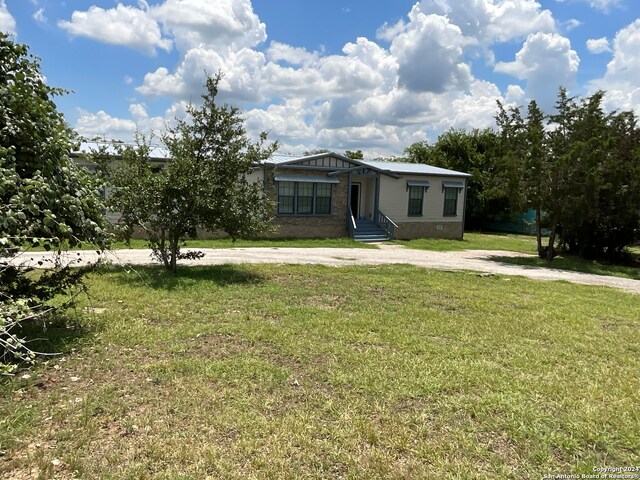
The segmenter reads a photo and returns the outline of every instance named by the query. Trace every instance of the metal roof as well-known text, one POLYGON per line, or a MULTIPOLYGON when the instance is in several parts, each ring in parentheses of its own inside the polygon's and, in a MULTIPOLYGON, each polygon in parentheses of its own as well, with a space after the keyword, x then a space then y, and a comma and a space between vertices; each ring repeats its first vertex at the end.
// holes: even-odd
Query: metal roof
POLYGON ((409 174, 428 175, 445 176, 470 177, 471 175, 466 173, 442 168, 424 164, 401 162, 374 160, 358 160, 362 164, 381 171, 389 171, 398 174, 409 174))
MULTIPOLYGON (((80 143, 79 149, 71 153, 91 153, 91 151, 104 147, 107 154, 109 155, 118 156, 117 146, 130 146, 135 147, 135 144, 104 141, 93 141, 89 142, 84 142, 80 143)), ((169 152, 165 147, 156 145, 151 145, 149 151, 149 158, 156 160, 168 160, 169 156, 169 152)))
POLYGON ((471 175, 466 173, 442 168, 424 164, 414 163, 374 160, 352 159, 333 152, 327 152, 308 156, 297 156, 276 154, 261 163, 269 165, 281 165, 289 163, 295 163, 307 160, 331 156, 382 172, 387 172, 395 174, 406 174, 460 177, 470 177, 471 175))

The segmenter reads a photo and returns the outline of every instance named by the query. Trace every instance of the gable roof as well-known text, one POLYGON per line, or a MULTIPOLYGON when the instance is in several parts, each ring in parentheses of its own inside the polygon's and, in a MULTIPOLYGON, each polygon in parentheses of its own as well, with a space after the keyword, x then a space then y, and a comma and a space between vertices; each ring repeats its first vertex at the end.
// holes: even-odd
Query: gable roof
POLYGON ((461 177, 470 177, 470 174, 453 170, 442 168, 424 164, 378 160, 370 160, 354 159, 332 152, 327 152, 313 155, 299 157, 288 155, 275 154, 271 157, 263 161, 262 164, 272 166, 299 165, 330 157, 349 165, 353 168, 362 167, 371 169, 380 173, 395 175, 405 175, 409 174, 418 175, 461 177))

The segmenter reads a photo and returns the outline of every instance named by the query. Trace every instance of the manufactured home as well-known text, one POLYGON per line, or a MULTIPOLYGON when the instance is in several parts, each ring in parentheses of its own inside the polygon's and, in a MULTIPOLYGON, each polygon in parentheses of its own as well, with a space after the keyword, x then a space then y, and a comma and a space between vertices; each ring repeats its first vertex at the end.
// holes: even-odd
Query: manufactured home
POLYGON ((297 157, 275 155, 258 165, 251 178, 263 182, 265 190, 275 201, 275 222, 278 227, 276 235, 283 237, 333 237, 350 236, 359 240, 410 239, 428 237, 462 239, 464 230, 464 217, 467 181, 469 174, 422 164, 352 159, 335 153, 323 153, 309 156, 297 157))
MULTIPOLYGON (((361 241, 382 241, 392 239, 439 238, 462 239, 464 231, 464 215, 468 174, 423 164, 373 160, 352 159, 332 152, 299 157, 275 155, 255 166, 248 180, 262 183, 266 193, 274 200, 274 221, 278 229, 269 236, 288 238, 313 237, 319 238, 348 236, 361 241)), ((154 149, 150 159, 155 169, 161 170, 169 160, 162 149, 154 149)), ((94 168, 80 152, 73 155, 78 163, 90 169, 94 168)), ((215 233, 205 233, 204 236, 220 236, 215 233)), ((83 144, 83 152, 90 148, 83 144)))

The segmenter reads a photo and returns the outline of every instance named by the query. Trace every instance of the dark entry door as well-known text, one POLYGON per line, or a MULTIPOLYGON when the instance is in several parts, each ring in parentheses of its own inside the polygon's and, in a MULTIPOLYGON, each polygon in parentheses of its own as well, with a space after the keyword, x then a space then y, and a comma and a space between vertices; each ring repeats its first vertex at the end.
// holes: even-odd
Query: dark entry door
POLYGON ((359 213, 360 191, 360 183, 352 183, 351 188, 350 196, 351 212, 354 218, 358 218, 359 213))

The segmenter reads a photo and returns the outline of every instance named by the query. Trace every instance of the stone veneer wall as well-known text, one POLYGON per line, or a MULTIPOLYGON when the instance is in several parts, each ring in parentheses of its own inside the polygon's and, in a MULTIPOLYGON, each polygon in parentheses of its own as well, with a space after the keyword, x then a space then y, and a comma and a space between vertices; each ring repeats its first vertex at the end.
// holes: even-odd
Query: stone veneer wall
MULTIPOLYGON (((342 174, 336 177, 341 183, 332 184, 332 198, 331 215, 307 216, 295 216, 277 215, 277 205, 274 209, 274 220, 277 230, 268 236, 283 238, 291 237, 302 238, 346 237, 348 233, 346 219, 348 179, 348 174, 342 174)), ((277 169, 277 174, 307 176, 326 176, 327 170, 310 170, 294 169, 281 167, 277 169)), ((268 170, 267 175, 267 192, 271 199, 277 201, 274 177, 274 170, 268 170)))
POLYGON ((419 238, 434 238, 461 239, 463 234, 462 226, 462 222, 407 222, 405 223, 398 223, 398 227, 396 230, 396 239, 403 240, 407 240, 419 238), (443 226, 439 230, 437 226, 443 226))

